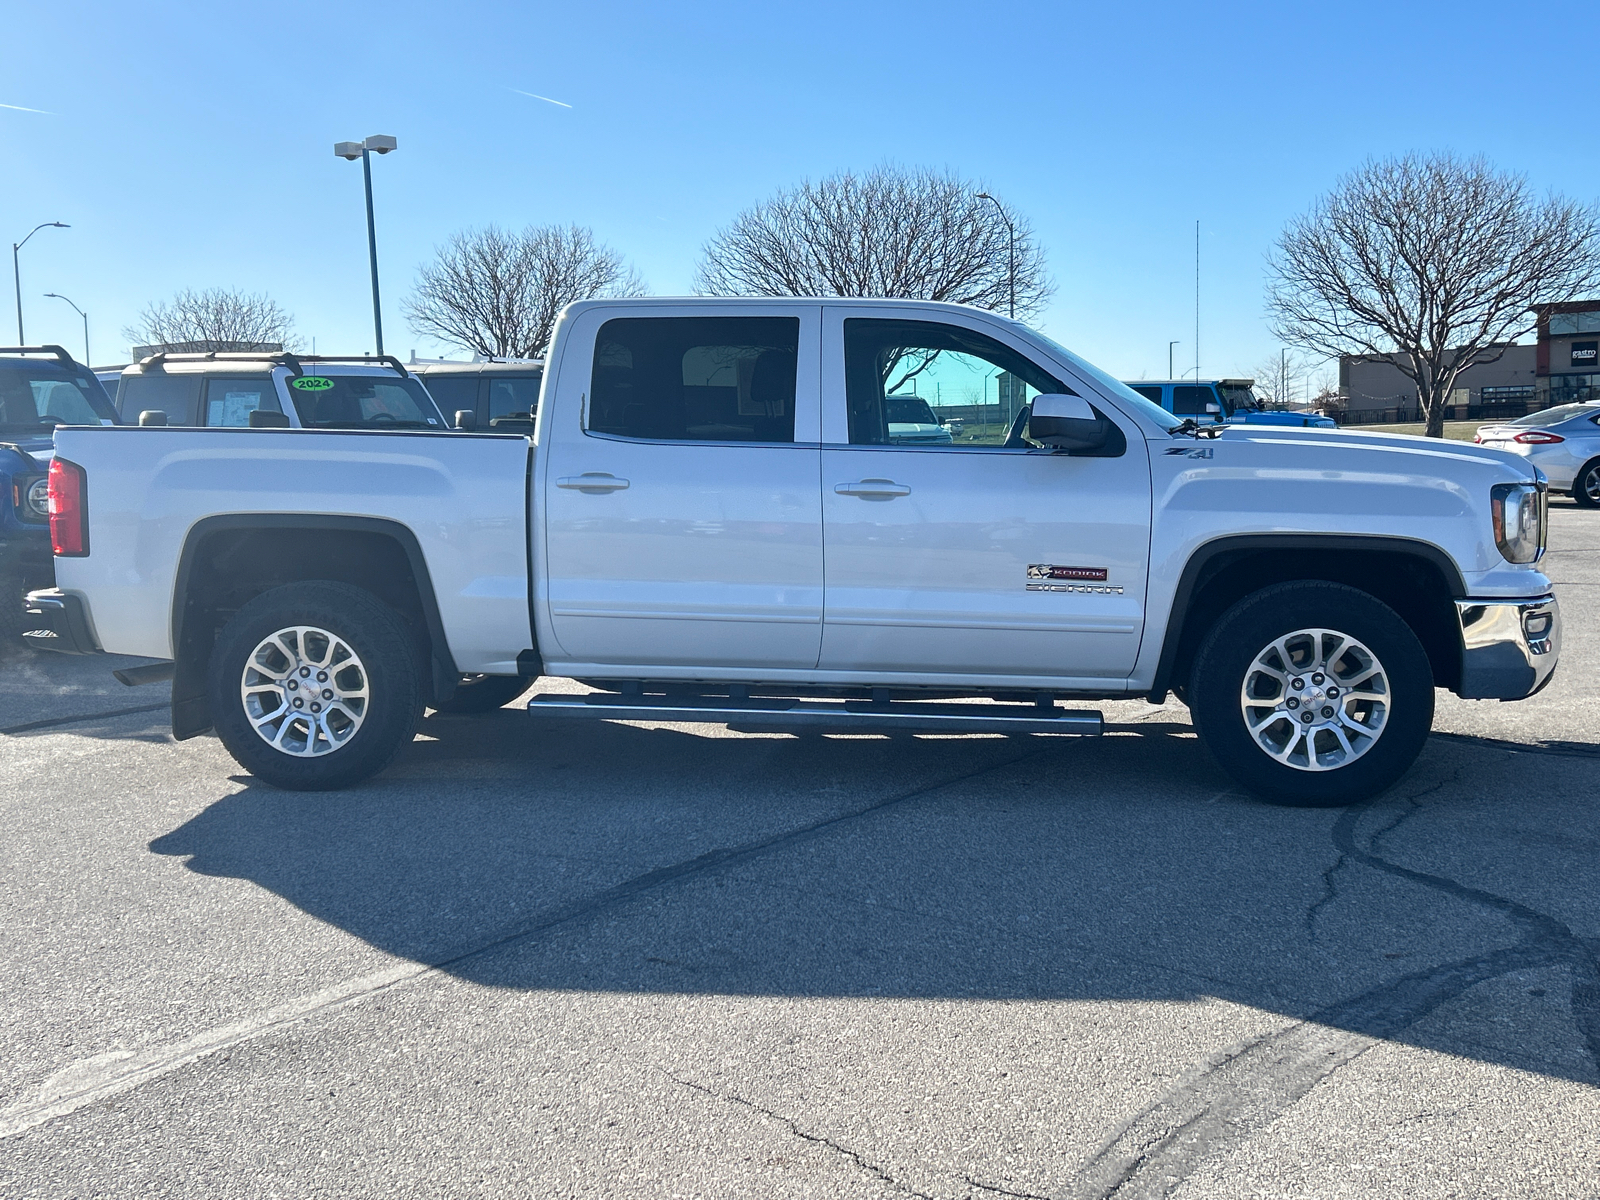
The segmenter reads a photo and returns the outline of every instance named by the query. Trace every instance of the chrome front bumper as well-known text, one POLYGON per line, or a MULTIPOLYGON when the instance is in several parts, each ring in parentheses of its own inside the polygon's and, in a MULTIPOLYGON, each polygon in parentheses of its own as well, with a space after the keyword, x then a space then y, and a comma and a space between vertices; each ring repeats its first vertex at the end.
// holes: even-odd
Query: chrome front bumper
POLYGON ((1507 600, 1456 600, 1462 643, 1462 671, 1458 694, 1464 698, 1514 700, 1533 695, 1547 684, 1555 669, 1560 650, 1561 626, 1558 602, 1552 594, 1531 599, 1507 600))

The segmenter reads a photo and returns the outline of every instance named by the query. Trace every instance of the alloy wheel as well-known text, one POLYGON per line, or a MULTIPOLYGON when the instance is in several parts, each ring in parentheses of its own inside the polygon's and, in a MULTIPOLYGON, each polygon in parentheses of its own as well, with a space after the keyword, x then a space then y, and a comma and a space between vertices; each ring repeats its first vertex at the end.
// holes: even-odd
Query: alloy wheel
POLYGON ((1241 690, 1241 706, 1246 727, 1260 749, 1285 766, 1305 771, 1326 771, 1343 767, 1366 754, 1381 736, 1389 716, 1391 689, 1386 671, 1371 650, 1355 638, 1332 629, 1308 627, 1275 639, 1258 653, 1247 670, 1241 690))
POLYGON ((370 702, 368 672, 352 648, 336 634, 313 626, 290 626, 264 637, 246 660, 239 688, 244 710, 253 729, 268 745, 285 754, 305 758, 324 756, 347 744, 363 725, 370 702))

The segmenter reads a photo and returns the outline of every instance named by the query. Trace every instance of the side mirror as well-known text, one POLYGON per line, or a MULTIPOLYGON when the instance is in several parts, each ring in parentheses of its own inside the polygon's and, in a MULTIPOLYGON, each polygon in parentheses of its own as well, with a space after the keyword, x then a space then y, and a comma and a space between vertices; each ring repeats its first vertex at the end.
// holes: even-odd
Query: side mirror
POLYGON ((248 418, 248 427, 253 428, 290 428, 290 422, 287 414, 279 411, 258 409, 250 412, 248 418))
POLYGON ((1033 399, 1028 422, 1028 436, 1050 447, 1083 453, 1100 450, 1106 446, 1111 436, 1111 422, 1096 415, 1087 400, 1080 396, 1068 394, 1041 394, 1033 399))
POLYGON ((476 411, 467 409, 455 410, 454 417, 454 428, 458 431, 470 432, 477 429, 476 411))
POLYGON ((168 415, 163 409, 141 410, 137 423, 142 427, 163 427, 168 425, 168 415))

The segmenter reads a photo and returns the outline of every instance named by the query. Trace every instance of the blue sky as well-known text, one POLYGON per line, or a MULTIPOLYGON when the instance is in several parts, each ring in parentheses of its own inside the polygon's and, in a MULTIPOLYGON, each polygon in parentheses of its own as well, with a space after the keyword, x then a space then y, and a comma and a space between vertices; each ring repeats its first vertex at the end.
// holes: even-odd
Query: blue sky
POLYGON ((1201 374, 1247 372, 1279 350, 1262 313, 1263 257, 1282 224, 1367 156, 1427 148, 1479 153, 1547 188, 1589 201, 1600 195, 1600 168, 1578 115, 1593 107, 1581 75, 1561 86, 1552 55, 1592 26, 1592 7, 1557 2, 1523 10, 1458 3, 1303 5, 820 3, 805 4, 457 3, 8 3, 0 115, 0 240, 14 241, 43 220, 74 226, 41 231, 22 252, 28 338, 82 346, 78 316, 43 292, 63 292, 89 311, 97 361, 121 361, 122 329, 145 303, 183 287, 234 286, 272 295, 323 352, 360 352, 372 346, 360 168, 332 156, 334 141, 393 133, 400 150, 374 162, 387 348, 439 352, 407 328, 399 307, 418 267, 453 230, 484 223, 583 223, 630 258, 657 295, 688 292, 702 242, 742 207, 800 179, 887 161, 952 169, 981 183, 1029 215, 1046 249, 1058 291, 1040 323, 1055 338, 1120 376, 1165 376, 1168 339, 1180 339, 1178 363, 1194 365, 1194 221, 1201 221, 1201 374))

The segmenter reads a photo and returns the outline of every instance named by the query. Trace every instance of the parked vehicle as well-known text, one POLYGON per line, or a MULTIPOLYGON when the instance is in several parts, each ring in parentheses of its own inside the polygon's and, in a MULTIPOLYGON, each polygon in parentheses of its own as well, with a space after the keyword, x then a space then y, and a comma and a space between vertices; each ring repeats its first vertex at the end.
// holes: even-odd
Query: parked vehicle
POLYGON ((1561 405, 1527 415, 1508 422, 1479 426, 1474 442, 1518 454, 1544 473, 1553 489, 1569 492, 1578 504, 1585 507, 1600 507, 1600 401, 1561 405))
POLYGON ((1336 422, 1324 415, 1317 413, 1265 409, 1253 392, 1254 379, 1224 379, 1214 380, 1125 381, 1133 390, 1177 416, 1191 419, 1200 424, 1219 423, 1337 429, 1336 422))
POLYGON ((932 444, 947 444, 953 442, 953 431, 940 421, 926 401, 915 395, 887 395, 883 401, 890 444, 905 445, 932 444))
POLYGON ((388 356, 339 357, 282 353, 214 352, 152 355, 121 372, 115 401, 124 423, 213 428, 276 427, 332 429, 446 429, 448 425, 426 390, 398 359, 388 356))
POLYGON ((342 787, 382 769, 410 741, 422 706, 498 707, 542 675, 579 679, 598 690, 533 696, 528 712, 543 717, 1095 734, 1101 715, 1057 701, 1181 695, 1212 755, 1246 787, 1290 804, 1342 803, 1388 787, 1411 765, 1431 726, 1435 686, 1469 698, 1522 699, 1548 683, 1559 653, 1559 608, 1540 566, 1546 494, 1538 473, 1517 456, 1466 444, 1440 449, 1381 436, 1232 426, 1198 431, 1043 336, 985 310, 908 301, 612 299, 570 305, 556 330, 534 436, 280 429, 62 428, 49 482, 59 587, 29 598, 58 647, 172 659, 173 734, 181 740, 214 727, 236 760, 258 777, 289 789, 342 787), (896 440, 890 395, 908 357, 937 390, 1008 371, 1022 422, 990 442, 907 444, 896 440))
POLYGON ((431 362, 410 364, 411 371, 423 380, 443 414, 454 422, 455 414, 465 411, 473 414, 469 428, 528 433, 532 431, 544 369, 544 360, 493 359, 481 362, 431 362))
POLYGON ((0 347, 0 640, 14 641, 24 625, 24 598, 28 592, 53 585, 53 566, 48 528, 47 473, 53 450, 53 433, 58 424, 114 423, 115 413, 97 379, 62 347, 51 345, 32 347, 0 347))

